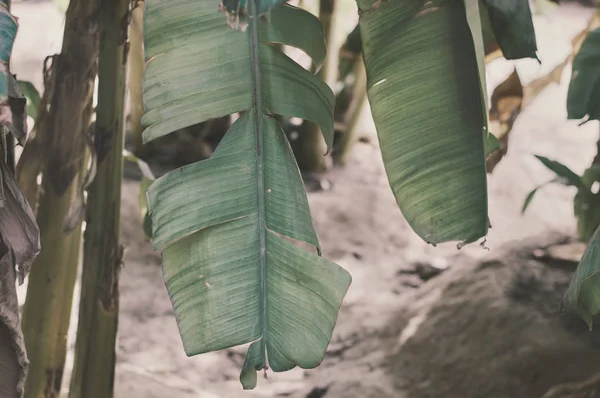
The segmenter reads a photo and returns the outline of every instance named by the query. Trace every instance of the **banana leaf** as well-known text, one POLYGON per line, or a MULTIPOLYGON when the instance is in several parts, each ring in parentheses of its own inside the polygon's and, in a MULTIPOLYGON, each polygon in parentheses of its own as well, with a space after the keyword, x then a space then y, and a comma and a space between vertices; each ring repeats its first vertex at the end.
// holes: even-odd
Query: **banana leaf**
POLYGON ((286 44, 303 50, 319 66, 325 57, 325 42, 319 21, 308 12, 288 5, 281 5, 259 18, 260 7, 255 0, 248 0, 249 17, 247 30, 233 30, 224 23, 223 17, 210 1, 172 0, 146 0, 144 22, 146 69, 144 77, 144 138, 146 142, 190 125, 238 112, 240 116, 231 127, 210 159, 185 166, 157 179, 147 190, 148 212, 152 221, 152 237, 155 247, 162 252, 165 283, 169 292, 186 354, 193 355, 251 343, 240 377, 244 389, 255 388, 258 370, 269 368, 278 373, 295 367, 314 368, 321 362, 329 342, 341 303, 351 281, 350 275, 339 266, 321 257, 319 241, 313 225, 301 177, 288 141, 274 115, 299 117, 319 125, 329 149, 333 138, 333 94, 325 83, 287 57, 275 44, 286 44))
POLYGON ((476 50, 463 1, 429 0, 387 2, 358 0, 361 32, 368 83, 368 95, 389 182, 405 218, 421 238, 432 244, 450 241, 472 242, 484 236, 488 231, 486 178, 483 136, 486 130, 487 114, 476 52, 484 52, 476 50))

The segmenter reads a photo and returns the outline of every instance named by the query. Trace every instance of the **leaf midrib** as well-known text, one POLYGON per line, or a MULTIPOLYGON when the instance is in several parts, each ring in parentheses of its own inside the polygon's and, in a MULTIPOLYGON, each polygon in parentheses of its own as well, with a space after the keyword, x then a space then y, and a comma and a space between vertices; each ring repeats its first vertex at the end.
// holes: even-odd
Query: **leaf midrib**
POLYGON ((257 170, 258 210, 260 245, 260 296, 261 300, 260 307, 261 341, 261 351, 265 359, 265 367, 268 363, 266 355, 267 329, 267 288, 266 265, 266 234, 267 228, 266 224, 264 180, 263 121, 262 117, 263 113, 262 107, 260 65, 258 31, 258 25, 259 17, 256 2, 256 0, 248 0, 249 14, 251 31, 250 36, 250 47, 252 70, 253 91, 252 94, 256 140, 257 160, 256 164, 257 170))

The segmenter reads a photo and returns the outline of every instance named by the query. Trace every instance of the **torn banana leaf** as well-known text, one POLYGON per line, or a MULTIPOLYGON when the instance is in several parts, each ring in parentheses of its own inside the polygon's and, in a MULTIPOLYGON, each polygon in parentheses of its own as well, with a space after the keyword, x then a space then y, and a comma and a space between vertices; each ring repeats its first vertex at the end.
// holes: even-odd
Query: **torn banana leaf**
POLYGON ((155 247, 162 252, 165 283, 171 298, 186 354, 193 355, 251 343, 240 378, 245 389, 255 388, 258 370, 269 368, 278 373, 295 367, 314 368, 321 362, 331 337, 339 308, 351 281, 350 275, 339 266, 319 256, 320 250, 299 171, 288 141, 274 115, 303 118, 319 125, 329 149, 333 138, 333 94, 325 83, 290 59, 273 44, 286 44, 303 50, 319 66, 325 54, 325 42, 319 21, 308 12, 288 5, 280 5, 260 19, 256 0, 248 0, 251 18, 245 31, 233 30, 224 23, 222 14, 208 1, 172 0, 146 0, 144 21, 146 69, 144 79, 144 138, 146 142, 185 127, 233 113, 241 113, 210 158, 181 168, 157 179, 147 190, 149 214, 152 220, 152 237, 155 247))
POLYGON ((600 120, 600 29, 596 29, 588 34, 579 51, 573 60, 571 81, 569 87, 567 99, 567 110, 569 119, 584 119, 584 123, 590 120, 600 120))
MULTIPOLYGON (((34 216, 11 171, 6 163, 8 150, 5 145, 6 141, 2 136, 0 163, 0 396, 4 398, 17 398, 22 396, 28 363, 20 325, 18 304, 15 285, 17 279, 22 283, 29 266, 40 250, 40 241, 39 230, 34 216)), ((0 124, 10 130, 16 137, 22 143, 27 132, 26 123, 25 101, 20 94, 14 76, 10 74, 8 64, 18 26, 15 18, 9 12, 9 0, 0 0, 0 124)))
POLYGON ((483 135, 485 131, 487 116, 479 72, 478 59, 464 4, 460 1, 437 0, 393 1, 387 2, 359 0, 361 34, 368 80, 368 96, 381 147, 384 163, 390 184, 400 208, 413 229, 423 239, 432 244, 450 241, 472 242, 486 235, 489 227, 487 213, 487 189, 483 135))

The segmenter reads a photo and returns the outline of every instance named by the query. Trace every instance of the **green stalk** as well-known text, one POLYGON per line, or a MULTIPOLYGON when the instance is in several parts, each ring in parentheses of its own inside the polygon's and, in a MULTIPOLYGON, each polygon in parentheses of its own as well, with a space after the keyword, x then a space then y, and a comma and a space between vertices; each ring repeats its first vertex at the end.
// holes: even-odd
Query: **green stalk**
POLYGON ((48 398, 58 396, 61 385, 67 348, 67 336, 71 312, 73 293, 77 273, 78 255, 81 238, 81 228, 77 227, 69 233, 62 233, 63 221, 76 195, 76 187, 73 183, 62 196, 55 195, 48 183, 44 185, 45 193, 41 199, 38 211, 38 223, 40 230, 42 250, 32 265, 22 320, 22 327, 30 363, 25 391, 28 398, 48 398))
POLYGON ((81 224, 76 225, 69 233, 63 227, 67 215, 78 193, 87 159, 84 134, 88 133, 92 109, 93 88, 97 70, 98 39, 97 18, 98 2, 89 0, 71 0, 66 14, 64 38, 61 54, 55 56, 47 80, 49 90, 46 101, 40 108, 45 114, 36 133, 39 144, 32 147, 31 158, 43 158, 42 181, 42 191, 39 198, 38 221, 41 235, 42 249, 31 270, 22 324, 26 347, 31 361, 24 395, 29 398, 47 398, 59 396, 67 349, 67 338, 81 242, 81 224))
POLYGON ((332 155, 333 161, 335 165, 343 165, 345 162, 350 149, 355 141, 355 134, 358 122, 360 118, 362 107, 365 102, 367 95, 367 81, 366 72, 362 56, 358 56, 354 66, 354 71, 355 81, 352 89, 351 100, 350 104, 344 115, 343 123, 344 129, 336 149, 332 155))
POLYGON ((132 21, 130 29, 130 46, 128 56, 128 74, 129 78, 128 82, 130 113, 128 138, 130 139, 132 151, 137 157, 143 157, 147 150, 143 144, 142 139, 142 133, 141 118, 143 114, 142 89, 142 80, 144 68, 143 33, 143 12, 141 6, 132 11, 132 21))
POLYGON ((104 157, 102 152, 98 153, 99 163, 97 174, 88 191, 87 222, 84 238, 84 254, 80 304, 74 367, 69 394, 69 398, 113 398, 116 335, 117 331, 119 302, 118 281, 122 255, 119 239, 121 184, 123 166, 124 112, 127 56, 126 48, 129 8, 129 0, 104 0, 100 16, 102 33, 100 43, 98 81, 98 100, 96 126, 96 140, 108 144, 108 151, 104 157))
MULTIPOLYGON (((297 162, 300 169, 305 172, 323 172, 325 169, 324 155, 326 151, 325 144, 320 130, 318 126, 309 122, 307 128, 302 131, 297 140, 292 144, 297 162)), ((332 48, 333 38, 335 32, 333 28, 334 23, 335 7, 336 0, 320 0, 319 7, 319 18, 323 26, 324 35, 328 49, 332 48)), ((325 60, 324 64, 319 72, 319 76, 332 87, 329 70, 332 57, 328 55, 325 60)))

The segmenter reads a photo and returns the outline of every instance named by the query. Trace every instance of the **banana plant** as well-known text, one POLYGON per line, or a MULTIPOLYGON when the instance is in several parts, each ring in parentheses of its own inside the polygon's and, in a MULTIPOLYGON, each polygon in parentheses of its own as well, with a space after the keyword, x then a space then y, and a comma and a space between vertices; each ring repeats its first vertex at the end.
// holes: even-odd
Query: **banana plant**
MULTIPOLYGON (((581 177, 572 174, 570 179, 579 183, 577 194, 574 201, 575 210, 578 217, 578 231, 581 237, 589 241, 588 246, 577 268, 563 299, 562 303, 565 310, 582 318, 591 330, 593 317, 600 313, 600 284, 598 278, 600 274, 600 205, 600 192, 593 188, 594 184, 600 183, 600 141, 598 147, 599 152, 591 165, 581 177)), ((600 120, 600 28, 590 32, 584 41, 572 64, 572 75, 567 97, 567 106, 568 118, 582 120, 581 124, 594 120, 600 120)))
MULTIPOLYGON (((303 50, 313 61, 315 74, 325 58, 323 28, 312 14, 276 0, 223 0, 221 6, 226 18, 208 1, 172 0, 146 0, 144 20, 145 53, 143 138, 146 143, 185 127, 235 113, 237 118, 210 159, 185 166, 155 180, 146 191, 153 243, 162 254, 164 275, 186 352, 190 356, 251 342, 240 377, 244 389, 255 388, 259 370, 285 371, 294 367, 313 368, 321 362, 332 333, 339 307, 351 281, 349 273, 321 256, 318 238, 311 219, 305 192, 290 146, 276 116, 298 117, 319 126, 329 151, 333 140, 333 94, 326 84, 286 56, 280 49, 282 44, 303 50)), ((368 93, 390 182, 402 211, 415 231, 426 241, 433 244, 449 241, 473 242, 484 236, 488 230, 485 150, 497 145, 488 133, 482 29, 477 1, 417 0, 406 2, 358 0, 360 19, 359 26, 366 69, 368 93)), ((502 7, 493 18, 506 17, 512 9, 502 7)))
POLYGON ((144 25, 146 69, 144 79, 143 139, 147 142, 189 125, 234 113, 240 113, 210 159, 183 167, 157 179, 147 191, 154 246, 162 253, 165 282, 171 298, 186 354, 191 355, 251 343, 240 377, 244 389, 253 389, 257 382, 257 371, 269 368, 276 372, 288 370, 294 367, 313 368, 321 362, 330 339, 340 305, 351 281, 350 275, 340 267, 320 256, 320 246, 312 221, 301 178, 289 144, 274 114, 303 118, 319 125, 329 148, 333 137, 333 94, 325 83, 290 59, 273 44, 281 43, 301 49, 319 66, 324 62, 325 49, 322 26, 309 12, 284 4, 260 16, 269 6, 249 0, 247 14, 239 6, 228 20, 237 30, 224 23, 223 16, 210 1, 168 0, 146 0, 144 25))

